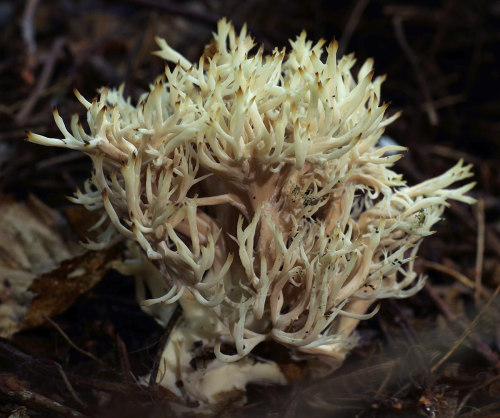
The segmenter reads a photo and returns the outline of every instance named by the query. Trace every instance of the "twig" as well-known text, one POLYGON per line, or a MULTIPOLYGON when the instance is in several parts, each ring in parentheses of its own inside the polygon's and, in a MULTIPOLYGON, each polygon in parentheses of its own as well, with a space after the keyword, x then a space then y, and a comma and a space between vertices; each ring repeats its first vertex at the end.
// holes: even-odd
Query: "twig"
POLYGON ((128 56, 126 69, 124 77, 125 89, 126 95, 131 95, 134 85, 133 86, 134 79, 133 75, 140 66, 145 56, 149 55, 149 49, 156 32, 157 28, 158 13, 151 11, 149 14, 148 21, 143 30, 141 30, 128 56))
POLYGON ((457 317, 454 312, 452 312, 439 296, 436 293, 428 281, 424 284, 424 288, 427 292, 430 297, 434 302, 436 304, 438 308, 444 315, 449 322, 453 322, 455 321, 457 317))
MULTIPOLYGON (((471 289, 475 289, 475 283, 462 273, 455 270, 442 264, 437 263, 426 260, 421 260, 420 265, 425 268, 430 268, 437 271, 447 274, 451 276, 461 283, 467 287, 471 289)), ((482 287, 481 293, 484 297, 488 298, 492 294, 487 290, 482 287)))
MULTIPOLYGON (((37 359, 21 351, 15 347, 7 340, 0 338, 0 359, 5 360, 7 364, 18 365, 25 365, 28 371, 32 373, 35 371, 38 376, 40 371, 49 376, 61 375, 58 371, 54 369, 54 361, 46 361, 46 359, 37 359)), ((86 377, 69 373, 65 373, 68 378, 75 384, 84 386, 111 393, 124 394, 137 394, 139 387, 135 384, 131 384, 115 382, 86 377)), ((151 392, 145 392, 145 396, 150 396, 151 392)))
POLYGON ((62 336, 67 342, 69 345, 82 354, 88 357, 97 362, 101 365, 104 366, 108 366, 103 361, 96 357, 91 353, 77 346, 69 337, 60 327, 60 326, 47 316, 43 315, 45 320, 49 322, 62 336))
POLYGON ((34 54, 37 48, 35 40, 35 33, 33 25, 35 12, 39 2, 39 0, 28 0, 26 4, 21 22, 21 29, 23 39, 27 46, 29 54, 34 54))
POLYGON ((415 359, 418 364, 420 370, 428 375, 429 373, 429 364, 425 359, 420 349, 418 348, 422 346, 416 333, 407 317, 407 315, 401 310, 399 305, 393 300, 389 300, 390 306, 396 311, 400 328, 402 330, 403 334, 408 341, 411 349, 415 355, 415 359))
MULTIPOLYGON (((125 0, 129 3, 144 6, 150 8, 156 8, 172 15, 179 16, 197 22, 207 24, 211 27, 216 27, 218 20, 224 15, 218 15, 206 11, 198 12, 199 11, 189 9, 167 0, 162 1, 158 0, 125 0)), ((257 27, 247 25, 248 31, 254 35, 258 39, 266 38, 281 42, 286 41, 286 38, 281 35, 277 32, 274 32, 257 27)), ((240 28, 243 26, 243 22, 235 19, 231 19, 233 24, 236 28, 240 28)), ((231 18, 231 16, 226 15, 227 18, 231 18)))
POLYGON ((462 159, 466 162, 471 163, 478 166, 485 162, 481 159, 476 157, 471 154, 461 151, 452 148, 448 146, 438 145, 434 145, 427 148, 432 152, 432 153, 436 155, 454 160, 462 159))
POLYGON ((131 371, 130 363, 127 351, 126 345, 118 334, 116 334, 116 339, 118 350, 120 363, 122 371, 122 374, 126 382, 130 383, 134 382, 133 375, 131 371))
POLYGON ((435 56, 439 50, 444 39, 444 35, 449 27, 450 19, 450 15, 452 11, 456 5, 456 0, 447 0, 446 3, 439 14, 439 18, 437 24, 437 30, 433 40, 431 43, 430 54, 431 56, 435 56))
POLYGON ((47 86, 54 69, 57 58, 65 42, 63 38, 56 39, 48 56, 39 79, 30 97, 27 99, 22 108, 16 116, 15 121, 17 125, 25 124, 26 120, 36 104, 43 91, 47 86))
POLYGON ((39 0, 28 0, 21 20, 21 29, 22 37, 27 47, 27 59, 24 70, 22 72, 23 77, 30 85, 34 83, 34 79, 32 71, 35 64, 35 54, 37 47, 35 39, 34 20, 35 13, 39 2, 39 0))
POLYGON ((0 376, 0 392, 6 397, 16 403, 38 409, 42 409, 53 414, 59 414, 63 416, 83 417, 84 415, 77 411, 36 392, 30 390, 26 383, 20 380, 12 374, 2 373, 0 376))
POLYGON ((493 250, 497 253, 500 258, 500 239, 495 235, 494 228, 490 228, 486 233, 486 237, 488 249, 493 250))
MULTIPOLYGON (((467 98, 465 94, 455 94, 457 95, 452 95, 435 100, 433 100, 435 101, 431 104, 434 109, 438 109, 447 107, 452 106, 456 104, 466 102, 467 98)), ((421 106, 423 110, 427 110, 425 109, 430 105, 426 102, 421 105, 421 106)))
POLYGON ((82 159, 86 157, 86 155, 76 151, 69 151, 59 155, 42 160, 36 164, 35 169, 37 171, 51 167, 56 165, 63 164, 77 160, 82 159))
POLYGON ((430 21, 438 25, 444 17, 443 11, 420 6, 392 4, 390 5, 384 6, 383 10, 384 14, 392 16, 396 15, 402 18, 407 19, 412 19, 412 21, 425 22, 427 25, 430 21))
POLYGON ((217 24, 219 17, 213 14, 206 12, 199 12, 180 6, 176 3, 174 4, 168 1, 148 0, 126 0, 127 2, 139 5, 146 6, 150 8, 155 8, 160 9, 170 14, 188 18, 192 20, 207 24, 214 26, 217 24))
POLYGON ((300 402, 300 395, 301 395, 299 387, 295 387, 292 391, 292 392, 288 400, 288 405, 285 411, 284 418, 293 418, 297 416, 297 409, 300 402))
POLYGON ((424 97, 424 105, 431 125, 435 127, 438 123, 438 116, 433 105, 433 100, 431 96, 429 88, 423 74, 418 58, 409 45, 404 33, 402 19, 400 16, 394 16, 392 20, 395 31, 396 39, 411 65, 417 81, 424 97))
POLYGON ((156 385, 156 382, 163 352, 172 331, 180 316, 182 312, 182 308, 178 305, 177 305, 167 325, 159 343, 158 350, 155 356, 153 369, 152 369, 149 382, 149 386, 151 387, 156 385))
POLYGON ((485 203, 483 198, 479 198, 477 204, 477 248, 476 255, 475 278, 475 300, 476 306, 479 306, 481 294, 482 286, 482 281, 483 265, 484 255, 485 233, 485 203))
MULTIPOLYGON (((438 308, 445 316, 448 321, 449 322, 459 326, 463 330, 467 330, 468 326, 464 319, 455 315, 435 292, 427 281, 425 288, 431 298, 436 304, 438 308)), ((476 333, 470 333, 469 338, 475 345, 476 350, 492 365, 495 367, 499 367, 499 356, 485 343, 481 339, 476 333)))
POLYGON ((355 30, 358 25, 362 15, 369 1, 370 0, 358 0, 355 5, 347 21, 339 43, 338 52, 338 56, 344 55, 345 51, 350 40, 355 30))
POLYGON ((500 375, 496 375, 485 382, 479 385, 474 387, 465 395, 455 411, 455 416, 459 416, 459 414, 462 409, 473 394, 478 391, 490 385, 496 381, 500 379, 500 375))
POLYGON ((58 371, 66 387, 76 402, 78 402, 81 406, 86 407, 87 405, 82 401, 73 388, 64 370, 60 364, 55 361, 47 359, 46 361, 47 361, 54 365, 54 366, 58 371))
POLYGON ((389 370, 387 374, 384 378, 374 396, 376 398, 383 396, 383 393, 387 386, 391 380, 395 367, 396 363, 391 363, 393 364, 390 364, 389 370))
POLYGON ((484 313, 488 310, 492 303, 500 292, 500 285, 498 285, 495 291, 488 301, 481 310, 476 316, 470 325, 463 333, 460 338, 456 341, 450 349, 435 365, 431 367, 431 374, 433 374, 440 366, 446 362, 449 357, 453 354, 469 335, 475 327, 484 313))
POLYGON ((389 328, 386 322, 382 317, 383 316, 377 316, 378 323, 387 342, 390 346, 392 345, 394 340, 389 330, 389 328))

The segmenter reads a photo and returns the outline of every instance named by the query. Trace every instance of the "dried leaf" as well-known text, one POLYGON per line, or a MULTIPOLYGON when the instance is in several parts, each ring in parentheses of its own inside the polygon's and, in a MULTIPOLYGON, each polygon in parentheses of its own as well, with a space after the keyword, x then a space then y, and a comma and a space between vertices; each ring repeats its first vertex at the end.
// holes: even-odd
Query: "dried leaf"
POLYGON ((59 314, 69 307, 80 294, 88 290, 100 280, 107 269, 107 265, 113 251, 99 253, 87 252, 79 245, 69 239, 66 232, 67 226, 64 218, 34 197, 30 197, 27 202, 16 202, 13 198, 0 196, 0 337, 9 337, 19 330, 38 325, 43 322, 44 315, 49 316, 59 314))
POLYGON ((64 215, 73 234, 77 236, 81 241, 86 242, 86 241, 96 239, 98 234, 94 231, 95 236, 89 230, 99 219, 102 214, 101 212, 91 212, 82 206, 74 205, 64 209, 64 215))
POLYGON ((117 253, 116 249, 110 249, 106 251, 88 251, 81 255, 63 261, 59 268, 45 274, 34 280, 28 290, 36 294, 32 301, 29 309, 21 325, 21 329, 35 327, 45 322, 45 317, 55 316, 63 312, 71 306, 81 294, 85 293, 100 281, 109 268, 109 262, 115 259, 117 253))

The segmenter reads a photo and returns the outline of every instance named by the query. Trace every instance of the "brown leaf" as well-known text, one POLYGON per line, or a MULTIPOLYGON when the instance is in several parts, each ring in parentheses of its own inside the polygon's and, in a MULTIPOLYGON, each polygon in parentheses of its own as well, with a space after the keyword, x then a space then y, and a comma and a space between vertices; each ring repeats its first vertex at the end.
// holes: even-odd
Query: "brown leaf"
POLYGON ((85 242, 89 239, 95 239, 96 233, 93 234, 88 231, 99 220, 101 213, 99 212, 90 212, 85 208, 79 205, 68 206, 64 211, 65 218, 67 219, 69 226, 73 234, 77 236, 80 240, 85 242))
POLYGON ((58 265, 61 261, 82 250, 75 245, 71 245, 63 236, 62 230, 64 219, 37 199, 31 196, 26 203, 14 201, 11 197, 0 197, 0 212, 2 216, 0 220, 0 276, 5 277, 12 271, 30 273, 36 275, 49 271, 58 265))
POLYGON ((27 203, 20 203, 9 197, 0 196, 0 211, 2 215, 0 219, 0 336, 7 337, 19 330, 19 326, 28 309, 33 293, 27 290, 35 277, 53 269, 63 260, 72 256, 72 251, 59 232, 59 227, 63 223, 60 217, 55 212, 33 197, 27 203))
POLYGON ((109 268, 109 262, 115 259, 117 254, 116 248, 103 251, 88 251, 81 255, 63 261, 59 267, 34 280, 28 290, 36 294, 32 300, 29 310, 25 316, 20 328, 24 329, 37 326, 45 322, 45 318, 60 314, 73 305, 78 297, 89 290, 100 281, 109 268))
POLYGON ((9 337, 19 330, 38 325, 43 322, 44 315, 49 316, 59 314, 69 307, 79 295, 88 290, 99 281, 107 270, 107 265, 115 252, 110 250, 98 253, 86 251, 68 236, 66 222, 63 217, 34 197, 30 197, 27 202, 16 202, 12 197, 0 196, 0 337, 9 337))

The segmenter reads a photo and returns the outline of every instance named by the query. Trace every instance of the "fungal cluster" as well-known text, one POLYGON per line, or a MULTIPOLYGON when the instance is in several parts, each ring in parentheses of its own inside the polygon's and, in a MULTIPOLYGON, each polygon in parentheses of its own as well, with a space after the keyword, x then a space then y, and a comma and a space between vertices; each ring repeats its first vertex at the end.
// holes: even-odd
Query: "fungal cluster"
POLYGON ((79 150, 91 157, 95 170, 72 200, 102 215, 94 228, 101 232, 97 240, 87 244, 97 250, 125 240, 136 245, 135 257, 121 265, 123 270, 135 273, 153 296, 141 303, 156 311, 166 323, 178 302, 183 312, 169 340, 162 365, 161 381, 179 396, 205 403, 216 403, 218 394, 231 389, 243 389, 248 380, 259 379, 283 383, 285 379, 273 362, 248 362, 254 347, 265 341, 274 341, 295 351, 338 366, 353 343, 353 332, 359 320, 373 316, 379 299, 410 297, 422 288, 424 281, 412 268, 422 237, 428 236, 451 199, 473 204, 474 199, 465 195, 474 185, 450 186, 471 176, 471 167, 459 163, 440 176, 411 187, 391 167, 405 149, 398 145, 377 146, 385 127, 399 115, 385 116, 387 105, 380 102, 383 77, 374 78, 373 61, 368 59, 353 76, 354 56, 337 57, 337 43, 310 42, 303 33, 291 42, 291 50, 276 50, 265 56, 263 48, 253 51, 255 44, 244 28, 238 35, 230 23, 221 19, 214 39, 194 65, 159 38, 157 56, 170 63, 136 105, 123 96, 123 89, 102 89, 92 102, 75 93, 87 111, 87 131, 74 116, 68 128, 56 111, 53 116, 64 138, 57 139, 29 133, 27 139, 36 143, 79 150), (201 349, 215 353, 215 359, 199 361, 201 349), (215 376, 223 370, 225 386, 214 388, 215 376))

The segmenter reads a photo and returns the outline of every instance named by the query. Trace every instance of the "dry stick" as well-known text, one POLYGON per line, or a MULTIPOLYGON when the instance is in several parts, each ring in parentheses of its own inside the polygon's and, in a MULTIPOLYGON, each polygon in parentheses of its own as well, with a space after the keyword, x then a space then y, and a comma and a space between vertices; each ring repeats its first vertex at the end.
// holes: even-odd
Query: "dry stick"
POLYGON ((137 40, 134 43, 129 54, 128 55, 127 64, 124 77, 125 89, 125 94, 128 96, 132 95, 131 93, 134 87, 134 78, 133 76, 142 63, 145 56, 149 55, 150 46, 157 30, 158 14, 150 10, 147 24, 145 27, 140 33, 137 40))
POLYGON ((119 356, 120 364, 123 376, 126 382, 130 383, 134 383, 133 375, 131 371, 130 363, 126 346, 124 342, 118 334, 116 336, 116 340, 119 356))
POLYGON ((495 291, 491 297, 481 310, 476 316, 470 325, 463 333, 460 338, 456 341, 450 349, 431 369, 431 374, 435 372, 458 348, 471 333, 473 329, 477 324, 482 316, 489 308, 493 302, 500 292, 500 285, 498 285, 495 291))
POLYGON ((402 330, 403 334, 410 344, 410 349, 415 353, 415 359, 419 366, 420 370, 424 371, 427 375, 429 371, 428 362, 426 362, 421 351, 417 348, 421 346, 419 338, 407 317, 407 316, 400 307, 394 300, 389 300, 390 306, 396 311, 400 328, 402 330))
MULTIPOLYGON (((194 9, 192 10, 186 7, 181 6, 167 0, 124 0, 130 3, 150 8, 156 8, 169 14, 182 17, 197 22, 207 24, 212 27, 216 26, 221 16, 210 12, 204 11, 199 12, 194 9)), ((286 37, 283 37, 280 33, 256 27, 250 25, 246 25, 249 33, 252 33, 258 39, 264 37, 281 41, 286 41, 286 37)), ((230 19, 235 27, 239 28, 243 26, 242 22, 235 19, 230 19)))
POLYGON ((369 1, 370 0, 358 0, 355 5, 347 21, 339 43, 338 56, 344 55, 345 51, 350 40, 355 30, 358 25, 362 15, 369 1))
POLYGON ((485 233, 485 203, 483 198, 479 198, 477 205, 477 250, 476 255, 475 278, 475 285, 476 289, 475 294, 475 300, 476 306, 479 306, 481 294, 482 286, 482 281, 483 265, 484 255, 485 233))
POLYGON ((429 88, 424 77, 420 66, 418 57, 415 54, 408 43, 403 30, 402 19, 400 16, 394 16, 392 20, 395 31, 396 39, 407 58, 412 68, 425 100, 424 105, 431 125, 435 127, 438 123, 438 116, 435 110, 429 88))
MULTIPOLYGON (((462 330, 467 330, 467 325, 463 319, 455 315, 435 292, 430 285, 428 281, 424 288, 428 293, 431 298, 436 304, 438 308, 445 316, 448 322, 458 324, 462 330)), ((495 366, 498 364, 498 355, 491 350, 485 343, 481 341, 479 337, 475 334, 471 334, 469 337, 474 344, 476 344, 476 350, 482 354, 488 361, 491 364, 495 366)))
POLYGON ((36 164, 35 169, 36 171, 48 168, 54 166, 63 164, 77 160, 81 159, 86 158, 86 155, 78 151, 69 151, 69 152, 42 160, 36 164))
POLYGON ((23 15, 21 22, 22 36, 25 43, 27 44, 29 53, 32 54, 36 51, 36 45, 33 25, 35 12, 39 2, 39 0, 28 0, 23 15))
POLYGON ((87 351, 84 350, 76 345, 69 337, 60 327, 60 326, 47 316, 43 315, 44 319, 50 323, 62 336, 68 343, 69 345, 82 354, 88 357, 97 362, 103 366, 108 366, 103 361, 96 357, 91 353, 87 351))
POLYGON ((58 371, 66 387, 76 402, 85 407, 87 406, 80 398, 75 391, 72 386, 64 370, 60 364, 55 361, 51 360, 45 360, 47 361, 54 365, 54 366, 58 371))
POLYGON ((27 406, 31 409, 37 410, 41 409, 48 414, 49 410, 52 414, 47 416, 56 416, 75 417, 83 417, 86 416, 76 410, 61 404, 61 403, 26 388, 25 383, 16 376, 5 373, 0 373, 0 393, 9 400, 14 403, 27 406))
POLYGON ((500 409, 500 402, 494 402, 485 406, 481 406, 473 408, 471 408, 471 411, 460 415, 461 418, 476 418, 481 416, 485 417, 494 418, 498 418, 498 412, 500 409))
MULTIPOLYGON (((37 359, 13 346, 7 340, 0 338, 0 360, 9 362, 9 364, 24 365, 32 373, 39 375, 39 370, 50 376, 54 376, 55 374, 59 374, 54 368, 54 361, 45 359, 37 359)), ((67 377, 77 385, 81 385, 102 391, 120 394, 136 394, 139 386, 129 384, 107 381, 66 373, 67 377)), ((149 397, 149 394, 144 395, 149 397)), ((2 373, 0 373, 1 378, 2 373)))
POLYGON ((300 393, 298 388, 294 388, 292 393, 289 399, 288 406, 285 411, 284 418, 293 418, 297 416, 297 410, 299 403, 300 399, 299 398, 300 393))
POLYGON ((434 302, 438 308, 444 315, 449 322, 454 322, 457 318, 454 312, 452 312, 450 308, 443 301, 435 291, 430 284, 429 281, 426 281, 424 288, 427 292, 429 296, 434 302))
POLYGON ((150 376, 149 383, 149 387, 155 386, 158 374, 160 364, 163 352, 168 341, 170 335, 174 327, 182 313, 182 308, 178 305, 177 305, 165 329, 165 331, 160 341, 157 353, 156 353, 154 361, 154 365, 150 376))
POLYGON ((391 363, 389 371, 381 383, 374 397, 376 398, 382 396, 384 391, 389 383, 391 378, 392 378, 396 363, 391 363))
MULTIPOLYGON (((452 95, 444 97, 440 99, 433 101, 432 105, 434 109, 438 109, 447 107, 452 106, 459 103, 466 102, 467 98, 465 94, 455 94, 457 95, 452 95)), ((426 111, 426 103, 422 103, 421 108, 426 111)))
POLYGON ((433 154, 453 160, 457 160, 462 159, 468 163, 472 163, 475 165, 479 166, 483 164, 483 160, 467 153, 462 151, 456 150, 447 146, 437 145, 433 145, 428 148, 433 154))
POLYGON ((27 99, 22 108, 16 116, 15 121, 17 125, 25 124, 27 119, 47 85, 53 72, 57 58, 65 42, 63 38, 57 38, 53 44, 50 53, 47 58, 40 77, 30 97, 27 99))
POLYGON ((441 12, 436 22, 437 29, 432 41, 431 42, 430 53, 429 55, 434 57, 439 51, 443 41, 445 35, 449 27, 450 23, 450 15, 454 8, 456 4, 456 0, 447 0, 441 9, 441 12))
POLYGON ((27 69, 28 73, 24 73, 29 77, 27 81, 31 83, 33 81, 31 72, 34 66, 35 60, 34 55, 36 51, 37 47, 35 39, 34 21, 34 17, 39 0, 28 0, 26 4, 21 22, 21 29, 22 37, 27 46, 28 53, 27 54, 27 62, 25 66, 25 72, 27 69))
MULTIPOLYGON (((428 268, 447 274, 451 276, 461 283, 467 287, 471 289, 475 289, 475 283, 463 274, 451 268, 444 265, 426 260, 422 260, 420 263, 423 267, 428 268)), ((492 295, 487 289, 481 288, 480 292, 484 297, 488 298, 492 295)))
POLYGON ((489 228, 489 229, 486 233, 486 238, 488 249, 495 251, 500 257, 500 240, 495 233, 494 228, 489 228))
POLYGON ((485 382, 484 383, 472 388, 463 398, 456 410, 454 416, 459 416, 459 413, 466 403, 474 393, 488 386, 496 381, 500 379, 500 375, 496 375, 485 382))
POLYGON ((126 0, 127 2, 143 6, 147 6, 149 8, 157 8, 162 10, 168 13, 186 18, 213 26, 217 24, 219 17, 211 13, 203 12, 199 12, 195 10, 191 10, 185 7, 180 6, 176 3, 173 3, 169 1, 149 0, 126 0))
MULTIPOLYGON (((349 372, 333 378, 322 379, 314 383, 309 385, 301 391, 299 395, 302 402, 304 402, 314 407, 319 406, 314 403, 316 399, 324 399, 323 403, 323 407, 342 408, 341 405, 336 404, 337 400, 342 399, 346 399, 350 396, 357 398, 365 398, 365 395, 357 395, 359 387, 366 385, 367 382, 373 382, 383 380, 379 390, 383 390, 390 381, 386 376, 397 378, 393 372, 402 366, 402 357, 398 358, 374 365, 362 368, 353 372, 349 372), (334 388, 344 388, 346 395, 340 395, 332 390, 334 388), (327 399, 324 395, 329 392, 334 398, 327 399)), ((371 384, 368 389, 372 392, 371 384)), ((374 395, 376 398, 378 391, 374 395)), ((364 409, 361 405, 359 409, 364 409)))

